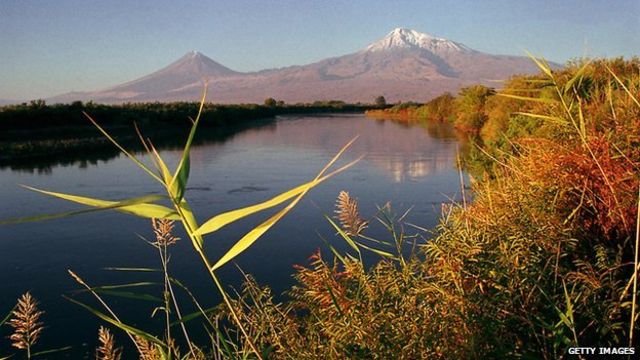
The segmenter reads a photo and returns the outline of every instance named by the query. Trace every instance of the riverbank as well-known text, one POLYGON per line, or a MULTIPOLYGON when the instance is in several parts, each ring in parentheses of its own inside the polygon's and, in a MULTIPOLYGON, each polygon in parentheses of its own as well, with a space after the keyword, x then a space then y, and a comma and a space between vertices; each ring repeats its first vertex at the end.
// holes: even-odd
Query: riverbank
MULTIPOLYGON (((77 102, 70 104, 47 105, 43 102, 34 101, 29 104, 15 105, 0 107, 0 166, 15 166, 26 160, 53 160, 75 153, 97 153, 112 150, 109 143, 90 122, 84 112, 96 120, 118 140, 137 147, 141 147, 137 140, 134 124, 140 128, 144 135, 163 143, 169 142, 184 138, 188 132, 191 124, 189 117, 197 112, 199 104, 183 102, 171 103, 149 103, 110 105, 77 102)), ((253 126, 261 126, 268 123, 274 116, 289 114, 338 113, 363 112, 373 106, 358 104, 348 104, 338 101, 328 101, 308 104, 291 105, 281 104, 272 106, 251 104, 239 105, 227 105, 205 104, 202 116, 203 133, 210 135, 215 132, 205 129, 219 129, 219 134, 231 134, 253 126)))
MULTIPOLYGON (((454 203, 444 208, 440 224, 433 230, 435 237, 409 256, 369 242, 366 232, 350 232, 348 217, 342 221, 341 237, 352 245, 353 251, 337 253, 332 248, 315 254, 307 266, 298 269, 290 303, 274 303, 266 288, 248 280, 236 309, 259 348, 271 347, 275 359, 294 352, 304 359, 320 356, 391 357, 458 359, 487 358, 564 358, 571 347, 587 346, 619 348, 628 351, 637 344, 636 266, 639 237, 637 230, 640 178, 640 101, 640 60, 615 59, 573 63, 560 71, 552 71, 540 60, 541 75, 512 78, 497 95, 478 87, 462 93, 452 102, 456 124, 469 126, 483 136, 484 144, 473 154, 483 170, 473 187, 474 203, 454 203), (372 246, 389 251, 376 266, 368 270, 357 257, 372 246)), ((383 213, 378 218, 389 225, 388 244, 411 240, 409 226, 383 213)), ((404 120, 410 110, 390 115, 404 120)))

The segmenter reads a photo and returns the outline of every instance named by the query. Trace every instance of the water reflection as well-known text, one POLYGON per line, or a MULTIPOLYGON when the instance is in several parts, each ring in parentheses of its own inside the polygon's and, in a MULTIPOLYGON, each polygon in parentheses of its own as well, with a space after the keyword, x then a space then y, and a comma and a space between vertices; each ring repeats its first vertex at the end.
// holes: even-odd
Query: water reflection
MULTIPOLYGON (((98 137, 94 139, 86 139, 90 144, 81 147, 71 148, 53 153, 44 152, 42 155, 29 157, 25 159, 19 158, 0 158, 0 169, 5 169, 45 175, 50 174, 53 168, 61 166, 76 166, 80 168, 86 168, 99 165, 120 156, 121 152, 110 143, 107 139, 98 137)), ((226 125, 213 128, 201 126, 194 140, 194 145, 219 144, 229 140, 240 132, 256 130, 256 129, 265 130, 274 124, 275 118, 268 118, 250 121, 243 121, 236 126, 226 125)), ((157 149, 162 150, 174 150, 181 149, 190 129, 177 127, 155 128, 149 127, 141 129, 144 136, 150 138, 157 149)), ((143 147, 135 134, 135 128, 131 127, 111 134, 129 151, 133 153, 140 153, 144 151, 143 147)))

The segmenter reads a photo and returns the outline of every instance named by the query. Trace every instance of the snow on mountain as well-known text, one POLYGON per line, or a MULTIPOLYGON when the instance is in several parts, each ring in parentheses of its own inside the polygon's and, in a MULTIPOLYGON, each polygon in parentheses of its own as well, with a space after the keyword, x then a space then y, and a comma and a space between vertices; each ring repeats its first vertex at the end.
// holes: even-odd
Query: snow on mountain
POLYGON ((418 31, 402 28, 396 28, 389 33, 383 38, 367 46, 364 51, 372 52, 381 51, 391 51, 396 49, 419 48, 427 50, 436 53, 456 51, 459 52, 469 52, 473 50, 462 44, 458 43, 442 38, 435 37, 429 34, 417 32, 418 31))

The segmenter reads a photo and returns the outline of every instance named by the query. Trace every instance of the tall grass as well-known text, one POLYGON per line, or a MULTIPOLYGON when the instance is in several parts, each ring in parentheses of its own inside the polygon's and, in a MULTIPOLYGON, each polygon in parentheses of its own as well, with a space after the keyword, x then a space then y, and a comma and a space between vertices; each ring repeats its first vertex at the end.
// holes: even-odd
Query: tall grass
POLYGON ((498 134, 477 151, 484 171, 476 176, 473 204, 453 204, 427 242, 419 246, 419 251, 401 261, 401 254, 393 251, 381 255, 381 261, 368 271, 358 256, 364 245, 381 252, 398 237, 408 237, 407 231, 395 231, 402 223, 389 228, 390 239, 367 245, 365 232, 355 236, 348 222, 332 223, 338 237, 350 244, 350 254, 339 253, 329 244, 330 258, 320 251, 311 258, 309 266, 298 268, 297 283, 290 291, 291 302, 275 303, 269 290, 249 279, 236 306, 244 325, 262 347, 272 348, 271 358, 287 358, 293 352, 299 358, 454 358, 566 358, 570 346, 635 346, 637 265, 639 200, 636 196, 640 183, 640 137, 640 108, 636 103, 640 87, 640 61, 602 60, 572 64, 557 72, 538 59, 542 74, 511 79, 510 86, 486 100, 484 126, 491 125, 498 134))

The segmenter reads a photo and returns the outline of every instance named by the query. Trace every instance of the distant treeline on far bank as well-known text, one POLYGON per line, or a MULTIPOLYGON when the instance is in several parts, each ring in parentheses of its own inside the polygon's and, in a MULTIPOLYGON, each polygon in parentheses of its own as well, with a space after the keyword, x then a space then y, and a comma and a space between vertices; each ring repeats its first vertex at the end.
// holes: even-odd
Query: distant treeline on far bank
MULTIPOLYGON (((26 104, 0 106, 0 129, 5 136, 9 132, 23 130, 41 130, 42 128, 67 127, 92 126, 83 112, 85 112, 106 126, 135 122, 139 124, 154 122, 165 125, 181 125, 190 123, 189 117, 194 117, 198 110, 199 102, 161 102, 113 104, 113 105, 76 101, 69 104, 48 104, 43 100, 33 100, 26 104)), ((203 125, 230 125, 242 120, 265 118, 283 114, 337 112, 359 112, 372 108, 371 104, 349 104, 338 100, 318 101, 311 103, 287 104, 268 97, 263 105, 253 104, 240 104, 228 105, 208 103, 204 104, 202 119, 203 125)))
MULTIPOLYGON (((43 100, 34 100, 26 104, 0 106, 0 164, 10 164, 25 159, 46 157, 51 158, 58 155, 102 149, 110 145, 88 119, 85 113, 94 119, 117 139, 132 145, 137 137, 133 124, 142 129, 144 135, 165 143, 190 128, 191 120, 198 112, 199 102, 141 103, 128 103, 113 105, 76 101, 69 104, 48 104, 43 100)), ((248 127, 257 126, 256 121, 272 118, 277 115, 294 114, 363 112, 376 106, 369 104, 350 104, 337 100, 319 101, 301 104, 288 104, 268 97, 263 104, 246 104, 228 105, 205 103, 203 108, 201 124, 203 128, 218 129, 200 133, 218 136, 223 133, 229 135, 248 127)))

